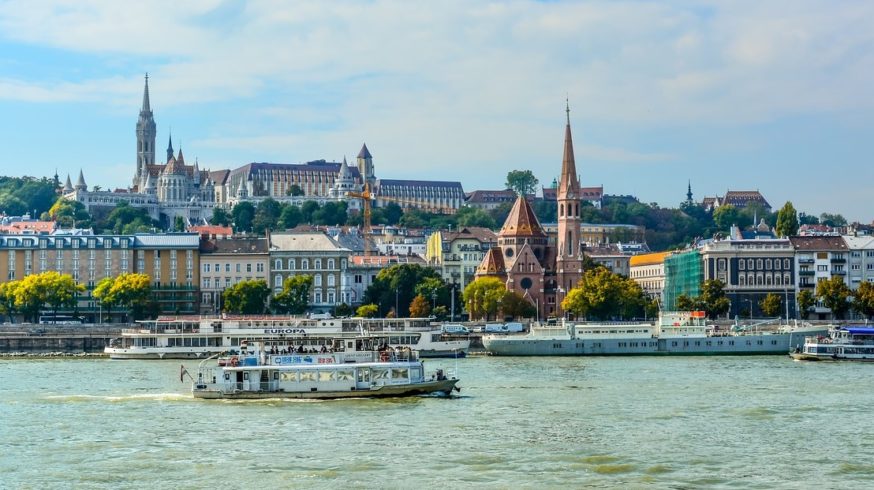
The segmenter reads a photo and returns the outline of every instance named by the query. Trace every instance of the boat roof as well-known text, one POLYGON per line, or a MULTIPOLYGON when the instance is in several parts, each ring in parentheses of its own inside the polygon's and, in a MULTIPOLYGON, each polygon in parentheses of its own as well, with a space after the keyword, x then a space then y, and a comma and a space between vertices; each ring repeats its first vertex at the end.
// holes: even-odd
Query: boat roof
POLYGON ((851 334, 858 335, 874 335, 874 327, 850 326, 848 326, 843 328, 851 334))
POLYGON ((243 365, 233 366, 225 366, 220 368, 229 371, 249 371, 254 369, 287 370, 302 370, 335 369, 345 369, 360 367, 380 367, 389 368, 396 367, 401 368, 421 364, 420 361, 414 360, 408 361, 370 362, 333 363, 317 364, 292 364, 247 366, 243 365))

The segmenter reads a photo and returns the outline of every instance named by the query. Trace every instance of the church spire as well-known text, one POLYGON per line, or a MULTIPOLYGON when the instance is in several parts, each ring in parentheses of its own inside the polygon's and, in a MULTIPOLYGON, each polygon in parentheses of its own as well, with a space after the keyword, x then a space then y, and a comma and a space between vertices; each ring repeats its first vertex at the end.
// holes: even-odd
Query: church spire
POLYGON ((151 112, 150 104, 149 91, 148 81, 149 77, 147 72, 145 75, 145 81, 143 99, 142 105, 141 112, 151 112))
POLYGON ((565 135, 563 159, 559 187, 559 193, 563 193, 569 198, 574 198, 578 197, 579 184, 576 170, 569 116, 569 102, 566 100, 566 114, 567 118, 565 135))
POLYGON ((693 201, 693 196, 691 186, 691 180, 688 181, 687 194, 687 203, 692 203, 693 201))
POLYGON ((167 150, 167 162, 171 161, 170 160, 174 155, 174 150, 172 144, 172 132, 169 137, 168 145, 167 150))

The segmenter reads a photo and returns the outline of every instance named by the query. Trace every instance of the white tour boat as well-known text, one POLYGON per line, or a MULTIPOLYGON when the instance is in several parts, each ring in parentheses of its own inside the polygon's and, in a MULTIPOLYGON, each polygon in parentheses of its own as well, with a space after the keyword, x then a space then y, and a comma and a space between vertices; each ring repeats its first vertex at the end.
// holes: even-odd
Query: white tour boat
POLYGON ((802 348, 797 348, 789 354, 796 360, 803 360, 816 361, 820 360, 835 361, 849 361, 874 362, 874 329, 870 326, 846 326, 830 330, 828 336, 811 336, 806 338, 802 348))
POLYGON ((470 340, 446 335, 437 327, 432 327, 428 319, 405 318, 401 319, 351 318, 312 319, 287 316, 244 316, 224 315, 220 317, 211 316, 163 316, 155 320, 140 321, 137 328, 123 330, 121 338, 113 339, 104 351, 111 359, 202 359, 217 354, 239 351, 242 341, 261 342, 268 348, 311 352, 320 350, 323 345, 329 345, 332 339, 372 335, 385 336, 390 347, 408 347, 418 352, 422 358, 447 357, 464 357, 470 345, 470 340))
MULTIPOLYGON (((435 394, 449 396, 459 380, 454 376, 448 378, 442 369, 427 374, 416 352, 408 348, 395 349, 379 344, 377 339, 362 337, 335 340, 325 351, 313 354, 276 354, 259 342, 249 343, 244 341, 239 355, 223 366, 207 366, 211 358, 201 361, 195 376, 191 376, 193 397, 207 399, 273 399, 277 398, 308 399, 325 399, 371 397, 396 397, 435 394)), ((181 373, 182 378, 189 373, 183 366, 181 373)))

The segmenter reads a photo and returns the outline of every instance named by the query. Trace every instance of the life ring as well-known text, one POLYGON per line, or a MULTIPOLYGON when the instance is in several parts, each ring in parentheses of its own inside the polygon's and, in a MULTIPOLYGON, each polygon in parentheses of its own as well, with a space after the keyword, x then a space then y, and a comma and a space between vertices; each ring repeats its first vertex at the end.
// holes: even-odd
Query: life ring
POLYGON ((230 365, 231 367, 235 367, 238 366, 238 358, 235 356, 230 359, 230 365))

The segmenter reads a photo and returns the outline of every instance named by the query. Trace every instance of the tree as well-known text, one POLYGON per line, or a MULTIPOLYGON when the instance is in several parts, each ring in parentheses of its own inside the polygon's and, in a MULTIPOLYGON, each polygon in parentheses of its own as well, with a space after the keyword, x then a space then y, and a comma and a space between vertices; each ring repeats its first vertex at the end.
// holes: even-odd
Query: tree
MULTIPOLYGON (((427 279, 432 278, 442 281, 437 271, 432 268, 415 264, 397 264, 382 270, 378 273, 372 284, 366 290, 364 296, 364 303, 372 303, 378 305, 380 314, 385 315, 392 309, 396 307, 401 311, 394 312, 400 317, 407 316, 409 306, 416 295, 420 293, 429 298, 430 290, 424 293, 416 288, 427 279)), ((444 296, 443 290, 438 288, 438 297, 448 300, 448 296, 444 296)))
POLYGON ((716 279, 711 279, 703 282, 699 299, 699 304, 707 313, 708 318, 714 319, 728 312, 730 305, 730 300, 726 297, 724 292, 725 284, 723 281, 716 279))
POLYGON ((18 310, 15 304, 15 290, 20 286, 20 281, 14 280, 12 281, 4 282, 0 283, 0 312, 7 316, 10 323, 14 323, 14 317, 18 310))
POLYGON ((456 215, 458 227, 459 226, 463 227, 472 226, 494 229, 497 225, 494 219, 483 209, 471 207, 462 207, 456 215))
POLYGON ((302 203, 301 208, 301 222, 306 223, 312 223, 315 212, 320 208, 319 204, 315 201, 309 200, 302 203))
POLYGON ((177 216, 174 218, 173 231, 178 232, 184 232, 186 228, 186 226, 185 219, 181 216, 177 216))
POLYGON ((489 316, 496 314, 500 300, 503 298, 506 288, 504 284, 500 279, 492 277, 481 277, 469 283, 465 288, 463 294, 463 299, 464 303, 467 307, 470 318, 482 318, 488 320, 489 316))
POLYGON ((70 275, 51 271, 38 274, 31 274, 22 279, 14 289, 15 303, 15 309, 22 312, 36 323, 41 308, 46 305, 50 307, 55 315, 60 308, 66 307, 73 308, 76 304, 77 295, 85 290, 84 286, 77 284, 70 275))
POLYGON ((851 295, 851 291, 841 276, 835 276, 830 278, 819 281, 816 287, 816 295, 825 307, 829 308, 836 319, 843 319, 851 304, 848 299, 851 295))
POLYGON ((95 223, 95 228, 111 233, 118 234, 126 234, 150 230, 156 226, 155 221, 151 219, 146 209, 133 207, 126 201, 120 201, 104 220, 95 223))
POLYGON ((845 218, 840 214, 821 213, 819 220, 821 224, 831 227, 837 227, 846 226, 847 222, 845 218))
POLYGON ((292 184, 288 189, 286 193, 289 196, 299 196, 304 195, 304 192, 301 187, 297 184, 292 184))
POLYGON ((524 196, 535 193, 538 180, 534 175, 531 170, 514 170, 507 173, 505 186, 508 189, 514 190, 518 195, 524 196))
POLYGON ((347 317, 351 316, 354 312, 353 308, 349 305, 344 302, 334 308, 333 316, 338 318, 347 317))
POLYGON ((568 292, 561 304, 563 309, 572 313, 577 316, 604 320, 614 318, 628 319, 643 315, 647 299, 643 291, 637 283, 630 279, 610 271, 603 267, 599 267, 586 271, 577 287, 568 292))
POLYGON ((512 317, 512 319, 521 318, 532 318, 537 314, 537 310, 534 304, 525 298, 519 293, 515 291, 506 291, 502 298, 500 307, 502 315, 512 317))
POLYGON ((267 301, 271 292, 265 280, 255 280, 247 280, 241 281, 230 287, 225 289, 222 296, 223 302, 223 311, 235 314, 246 314, 248 315, 265 313, 267 306, 267 301))
POLYGON ((367 318, 371 318, 377 316, 379 309, 376 304, 366 304, 357 308, 356 312, 356 316, 361 317, 367 318))
POLYGON ((276 228, 282 211, 282 207, 278 202, 271 198, 267 198, 259 203, 255 211, 252 226, 253 233, 260 235, 264 234, 266 230, 272 230, 276 228))
POLYGON ((726 204, 718 207, 713 213, 713 220, 719 230, 725 231, 729 230, 732 225, 738 225, 740 216, 738 209, 731 205, 726 204))
POLYGON ((813 307, 816 302, 816 298, 814 294, 809 290, 806 289, 799 292, 797 296, 797 301, 800 312, 803 319, 808 319, 810 312, 810 308, 813 307))
POLYGON ((48 218, 56 222, 61 226, 87 228, 91 226, 91 217, 82 203, 74 200, 69 200, 60 196, 47 213, 48 218))
POLYGON ((302 220, 302 214, 300 208, 295 205, 286 205, 283 209, 280 215, 278 226, 282 229, 290 229, 296 227, 302 220))
POLYGON ((255 211, 254 205, 250 202, 243 201, 245 202, 238 202, 233 208, 231 212, 233 219, 233 227, 236 232, 251 232, 255 211))
POLYGON ((116 277, 107 277, 98 282, 92 294, 106 309, 111 319, 112 306, 118 306, 131 313, 132 317, 136 319, 142 316, 151 296, 151 279, 147 274, 137 273, 123 273, 116 277))
POLYGON ((768 293, 763 299, 759 301, 759 308, 766 317, 773 317, 778 316, 782 308, 782 299, 780 295, 773 293, 768 293))
POLYGON ((229 226, 231 222, 231 217, 226 210, 222 208, 217 207, 213 209, 213 214, 209 221, 211 225, 220 226, 229 226))
POLYGON ((778 235, 782 237, 787 237, 797 234, 799 226, 797 213, 791 201, 787 201, 777 214, 776 230, 778 235))
POLYGON ((274 295, 273 304, 278 311, 297 315, 305 312, 309 305, 309 293, 315 279, 310 275, 296 275, 288 278, 284 281, 282 291, 274 295))
POLYGON ((417 318, 425 318, 429 316, 431 308, 429 301, 422 295, 420 294, 415 296, 409 306, 409 313, 410 317, 417 318))
POLYGON ((679 294, 676 299, 676 305, 677 310, 684 311, 693 311, 701 309, 698 303, 696 298, 693 298, 685 294, 679 294))
POLYGON ((874 283, 865 281, 860 284, 858 288, 853 294, 853 308, 858 312, 868 318, 874 317, 874 283))

